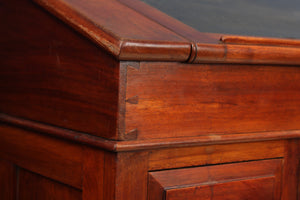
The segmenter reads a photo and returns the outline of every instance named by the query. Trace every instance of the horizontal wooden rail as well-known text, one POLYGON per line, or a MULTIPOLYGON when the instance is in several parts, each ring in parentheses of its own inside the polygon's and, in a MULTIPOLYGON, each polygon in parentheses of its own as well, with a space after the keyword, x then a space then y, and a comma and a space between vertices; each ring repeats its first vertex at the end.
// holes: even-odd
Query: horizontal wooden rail
POLYGON ((231 44, 250 45, 258 45, 277 46, 295 47, 299 47, 300 49, 300 40, 292 39, 274 38, 256 37, 236 36, 224 36, 220 38, 220 41, 225 44, 231 44))
POLYGON ((271 64, 292 65, 300 65, 300 48, 291 47, 271 46, 245 45, 221 44, 197 44, 197 50, 196 57, 193 63, 217 63, 240 64, 271 64))
POLYGON ((47 134, 53 136, 96 147, 110 151, 118 152, 133 151, 177 147, 199 146, 217 144, 227 144, 231 143, 252 142, 265 141, 287 139, 300 138, 300 130, 276 131, 249 133, 232 134, 218 135, 211 134, 203 136, 193 137, 180 138, 156 139, 147 140, 127 141, 117 141, 109 140, 79 132, 48 125, 4 114, 4 113, 0 114, 0 121, 5 123, 35 131, 40 133, 47 134))

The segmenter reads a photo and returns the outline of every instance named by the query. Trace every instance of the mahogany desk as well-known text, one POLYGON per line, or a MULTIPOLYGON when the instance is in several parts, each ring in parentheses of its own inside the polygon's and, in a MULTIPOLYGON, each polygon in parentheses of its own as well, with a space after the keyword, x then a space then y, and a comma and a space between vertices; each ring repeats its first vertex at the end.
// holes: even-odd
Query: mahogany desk
POLYGON ((88 200, 204 200, 208 199, 255 200, 298 200, 299 180, 300 95, 300 40, 262 38, 202 33, 137 0, 10 0, 0 2, 0 18, 1 22, 0 41, 1 45, 0 100, 0 199, 57 200, 79 199, 88 200))

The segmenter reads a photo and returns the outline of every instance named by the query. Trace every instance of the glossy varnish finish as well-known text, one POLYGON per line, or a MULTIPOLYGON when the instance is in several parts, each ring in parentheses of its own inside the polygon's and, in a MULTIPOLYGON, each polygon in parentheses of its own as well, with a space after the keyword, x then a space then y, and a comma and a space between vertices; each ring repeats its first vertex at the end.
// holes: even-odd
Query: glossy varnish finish
POLYGON ((243 37, 218 34, 201 33, 136 0, 85 0, 11 0, 0 2, 0 19, 2 27, 0 33, 0 89, 0 199, 8 200, 12 199, 115 200, 183 200, 188 199, 281 200, 299 200, 299 174, 300 100, 299 41, 243 37))
POLYGON ((142 14, 122 4, 118 0, 113 0, 108 2, 103 0, 99 1, 90 0, 84 2, 76 0, 34 0, 39 4, 55 15, 59 17, 64 21, 72 26, 77 30, 105 49, 117 58, 124 60, 151 60, 155 59, 164 60, 185 61, 188 59, 190 50, 190 44, 185 38, 146 17, 142 14), (122 15, 118 14, 122 11, 122 15))
POLYGON ((263 146, 261 142, 247 143, 240 143, 228 145, 217 145, 189 147, 173 148, 154 150, 150 150, 149 161, 149 170, 157 170, 175 168, 196 166, 203 165, 209 165, 221 163, 239 162, 243 161, 252 160, 273 158, 280 157, 284 157, 285 149, 284 145, 284 141, 266 141, 263 146))
POLYGON ((138 0, 119 0, 120 2, 141 13, 154 21, 182 36, 190 41, 202 43, 213 43, 217 44, 218 40, 221 36, 221 34, 203 33, 202 33, 183 23, 154 8, 143 2, 138 0))
POLYGON ((82 148, 71 143, 66 142, 53 138, 16 128, 14 128, 2 124, 0 127, 0 157, 13 163, 20 167, 35 171, 35 172, 59 181, 77 188, 81 188, 82 184, 81 176, 82 172, 82 148))
POLYGON ((42 200, 40 199, 49 200, 55 199, 58 200, 64 200, 68 199, 77 200, 81 200, 81 193, 80 191, 70 187, 38 175, 27 171, 22 169, 20 171, 18 183, 19 183, 18 189, 19 193, 18 195, 20 200, 42 200))
POLYGON ((278 159, 273 160, 269 160, 232 164, 228 164, 195 168, 180 169, 156 172, 151 172, 149 178, 149 189, 148 187, 149 200, 163 199, 172 200, 199 199, 211 199, 215 200, 228 199, 253 199, 262 200, 266 199, 271 200, 275 200, 280 199, 281 169, 282 165, 282 160, 278 159))
MULTIPOLYGON (((109 52, 118 59, 123 60, 132 60, 175 61, 197 63, 213 63, 217 62, 221 63, 274 64, 299 64, 299 48, 286 48, 255 46, 248 47, 246 46, 218 44, 219 39, 224 35, 218 34, 211 34, 201 33, 187 26, 136 0, 123 0, 119 1, 115 0, 108 2, 89 0, 83 4, 77 0, 34 0, 39 4, 58 17, 73 27, 78 31, 109 52), (118 14, 122 10, 124 17, 118 14), (107 20, 107 16, 111 17, 107 20)), ((285 40, 278 43, 285 43, 285 40)))
POLYGON ((175 189, 167 192, 166 196, 166 200, 176 200, 195 199, 197 198, 205 200, 225 200, 223 199, 238 200, 244 199, 251 200, 270 200, 279 199, 278 197, 274 198, 273 190, 274 188, 274 179, 270 177, 262 177, 264 178, 259 178, 247 180, 238 181, 230 183, 227 182, 214 185, 215 186, 204 186, 196 189, 192 187, 193 188, 179 189, 175 189))
POLYGON ((166 63, 149 63, 145 62, 140 64, 139 68, 128 67, 127 74, 127 99, 136 98, 135 102, 127 101, 126 106, 126 132, 136 129, 138 130, 138 137, 142 139, 207 135, 236 133, 293 130, 300 128, 299 120, 300 98, 299 94, 300 86, 300 72, 298 67, 238 65, 201 65, 166 63))
POLYGON ((11 195, 26 199, 31 198, 43 199, 52 198, 55 193, 57 198, 70 199, 122 199, 127 200, 147 198, 161 200, 159 196, 166 194, 168 199, 203 198, 210 195, 213 186, 216 199, 224 195, 234 199, 255 198, 256 192, 260 194, 259 198, 276 199, 297 199, 297 186, 299 166, 298 153, 298 142, 293 140, 287 141, 252 142, 236 144, 210 145, 199 147, 186 147, 137 151, 132 148, 132 152, 106 152, 102 150, 73 143, 72 148, 68 142, 30 131, 26 131, 5 125, 1 125, 1 138, 4 138, 1 145, 1 173, 5 174, 0 181, 5 182, 5 193, 0 193, 7 195, 6 191, 12 191, 11 195), (16 139, 9 139, 4 135, 10 135, 16 139), (11 142, 20 137, 23 141, 11 142), (159 185, 162 185, 166 193, 162 192, 159 185), (150 179, 148 184, 148 178, 152 176, 155 180, 150 179))
POLYGON ((119 66, 118 62, 102 50, 97 47, 88 40, 80 36, 61 22, 43 11, 31 1, 19 1, 1 2, 1 19, 6 19, 5 23, 8 27, 1 31, 1 46, 6 47, 1 49, 1 66, 0 83, 1 87, 0 110, 11 115, 27 118, 33 120, 93 134, 111 138, 117 138, 116 126, 117 121, 119 66))
POLYGON ((133 199, 146 200, 147 198, 147 152, 128 152, 119 154, 113 153, 105 153, 105 164, 104 168, 105 172, 104 183, 104 187, 103 200, 112 199, 129 200, 133 199))

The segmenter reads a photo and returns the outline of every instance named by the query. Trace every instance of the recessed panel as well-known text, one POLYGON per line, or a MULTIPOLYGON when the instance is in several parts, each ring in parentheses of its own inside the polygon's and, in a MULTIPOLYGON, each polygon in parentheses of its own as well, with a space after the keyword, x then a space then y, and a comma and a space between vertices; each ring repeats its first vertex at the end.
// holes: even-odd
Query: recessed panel
POLYGON ((35 174, 25 170, 20 170, 19 179, 18 184, 19 182, 19 195, 18 195, 20 200, 76 200, 80 200, 82 199, 82 195, 80 190, 71 187, 55 181, 44 177, 37 174, 35 174))

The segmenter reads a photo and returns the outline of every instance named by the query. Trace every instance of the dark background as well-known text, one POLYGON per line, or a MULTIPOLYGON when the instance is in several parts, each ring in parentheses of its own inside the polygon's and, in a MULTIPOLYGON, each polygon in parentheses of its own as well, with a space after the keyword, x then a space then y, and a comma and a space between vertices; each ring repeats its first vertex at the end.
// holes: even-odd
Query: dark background
POLYGON ((300 0, 142 0, 146 3, 187 24, 202 32, 223 33, 256 36, 283 37, 286 38, 300 38, 300 0))

